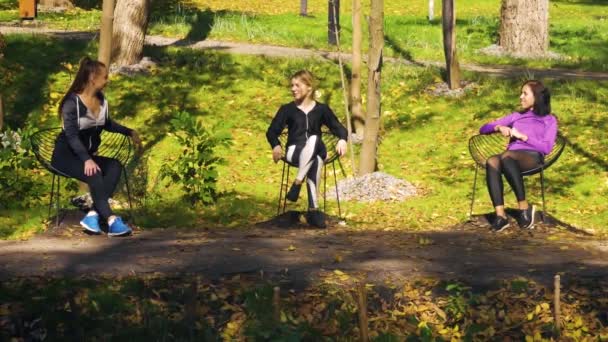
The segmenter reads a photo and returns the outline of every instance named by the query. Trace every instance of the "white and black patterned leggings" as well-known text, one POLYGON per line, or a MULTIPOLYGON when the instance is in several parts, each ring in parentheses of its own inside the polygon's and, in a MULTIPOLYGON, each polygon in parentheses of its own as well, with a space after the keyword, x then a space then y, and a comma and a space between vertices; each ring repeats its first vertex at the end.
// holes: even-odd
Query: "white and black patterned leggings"
POLYGON ((318 208, 318 187, 320 179, 321 171, 327 153, 323 144, 317 135, 312 135, 307 140, 305 144, 301 145, 291 145, 287 147, 286 160, 291 164, 299 168, 295 179, 301 182, 306 178, 307 189, 308 193, 308 202, 309 208, 318 208))

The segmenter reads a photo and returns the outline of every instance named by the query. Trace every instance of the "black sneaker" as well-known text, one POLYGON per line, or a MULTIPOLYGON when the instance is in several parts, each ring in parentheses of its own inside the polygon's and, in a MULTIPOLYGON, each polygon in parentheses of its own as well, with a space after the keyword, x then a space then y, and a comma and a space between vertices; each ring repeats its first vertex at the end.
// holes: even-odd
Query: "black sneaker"
POLYGON ((497 215, 496 216, 491 224, 491 230, 494 232, 500 232, 509 227, 509 223, 508 218, 497 215))
POLYGON ((534 225, 535 211, 535 207, 531 205, 530 204, 528 208, 524 210, 520 210, 519 214, 516 218, 518 224, 521 229, 533 229, 534 225))
POLYGON ((292 202, 296 202, 298 199, 301 188, 302 185, 300 184, 293 183, 290 189, 287 193, 286 196, 287 200, 288 200, 292 202))
POLYGON ((309 210, 306 215, 306 219, 307 223, 313 226, 320 228, 326 228, 324 213, 318 210, 309 210))

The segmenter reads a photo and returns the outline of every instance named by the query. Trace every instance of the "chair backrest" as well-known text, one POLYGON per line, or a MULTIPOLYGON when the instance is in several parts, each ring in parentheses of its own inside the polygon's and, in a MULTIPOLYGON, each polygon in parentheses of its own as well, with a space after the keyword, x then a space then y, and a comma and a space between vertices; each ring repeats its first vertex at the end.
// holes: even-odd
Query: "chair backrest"
MULTIPOLYGON (((469 139, 469 152, 476 163, 480 166, 485 166, 486 160, 490 157, 501 153, 505 151, 509 142, 509 138, 497 133, 493 134, 479 134, 474 136, 469 139)), ((550 153, 545 156, 544 160, 544 164, 539 167, 522 173, 524 175, 531 175, 539 172, 544 169, 546 169, 554 163, 561 155, 566 145, 566 139, 558 132, 555 143, 550 153)))
MULTIPOLYGON (((322 140, 326 146, 327 152, 327 157, 324 164, 329 164, 333 162, 339 158, 339 155, 336 150, 336 147, 339 140, 338 137, 334 136, 330 131, 324 128, 322 131, 322 140)), ((288 132, 286 131, 281 133, 279 137, 279 141, 283 146, 287 140, 288 132)))
MULTIPOLYGON (((50 128, 41 130, 33 134, 30 138, 32 149, 38 161, 47 169, 51 172, 66 176, 51 166, 51 161, 56 140, 58 136, 61 132, 63 128, 50 128)), ((132 154, 132 143, 130 137, 117 133, 103 131, 101 137, 102 142, 98 150, 97 155, 116 159, 124 166, 126 166, 132 154)))

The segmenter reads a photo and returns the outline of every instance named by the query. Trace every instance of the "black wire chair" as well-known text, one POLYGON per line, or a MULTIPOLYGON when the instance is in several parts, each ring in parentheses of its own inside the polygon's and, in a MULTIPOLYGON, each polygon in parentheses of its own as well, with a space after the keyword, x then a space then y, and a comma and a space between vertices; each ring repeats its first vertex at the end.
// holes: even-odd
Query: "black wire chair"
MULTIPOLYGON (((337 162, 344 177, 346 177, 346 174, 339 158, 341 156, 336 152, 336 148, 339 138, 327 131, 322 131, 322 139, 327 149, 327 157, 324 162, 323 167, 323 211, 326 212, 326 206, 327 200, 326 196, 327 192, 327 166, 331 165, 333 172, 337 204, 338 204, 339 217, 342 218, 340 200, 338 190, 336 170, 335 162, 337 162)), ((290 163, 283 157, 282 159, 283 165, 281 182, 278 200, 277 215, 285 213, 287 202, 286 195, 290 186, 289 179, 290 171, 291 167, 297 168, 294 164, 290 163)), ((281 134, 280 141, 283 142, 287 140, 287 132, 281 134)))
MULTIPOLYGON (((56 140, 63 128, 51 128, 41 130, 33 134, 30 138, 32 149, 37 159, 45 169, 52 173, 52 184, 48 215, 50 221, 51 215, 51 209, 53 205, 54 198, 57 211, 56 216, 56 226, 59 226, 59 220, 61 208, 60 203, 60 183, 61 177, 72 178, 58 170, 51 165, 51 160, 56 140)), ((132 215, 132 203, 126 166, 132 157, 133 145, 130 137, 122 134, 105 131, 103 131, 101 135, 102 142, 98 150, 97 155, 117 159, 121 164, 125 182, 130 210, 132 215)))
MULTIPOLYGON (((509 137, 505 137, 498 133, 492 134, 479 134, 474 136, 469 139, 469 151, 475 162, 475 174, 470 208, 469 217, 472 217, 475 195, 478 170, 485 167, 486 161, 489 157, 499 154, 505 151, 509 142, 509 137)), ((545 222, 546 210, 544 180, 544 171, 549 168, 552 164, 556 162, 561 155, 566 145, 566 139, 558 132, 554 146, 550 153, 544 157, 544 162, 536 168, 521 173, 524 177, 536 174, 540 174, 542 202, 543 209, 541 215, 542 222, 545 222)))

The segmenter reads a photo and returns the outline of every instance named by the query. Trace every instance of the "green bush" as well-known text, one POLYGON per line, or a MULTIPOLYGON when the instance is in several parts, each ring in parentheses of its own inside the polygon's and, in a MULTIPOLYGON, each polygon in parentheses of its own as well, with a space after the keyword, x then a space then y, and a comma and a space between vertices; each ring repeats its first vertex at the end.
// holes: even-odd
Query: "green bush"
POLYGON ((217 187, 218 173, 216 169, 217 165, 224 162, 224 159, 216 155, 215 149, 220 146, 225 146, 231 143, 231 137, 224 127, 217 125, 212 128, 211 133, 199 122, 187 112, 180 112, 170 122, 174 132, 169 134, 175 137, 183 148, 180 156, 174 159, 169 158, 169 162, 162 166, 160 174, 163 179, 168 178, 180 185, 185 194, 185 198, 194 204, 200 202, 204 204, 210 204, 215 202, 217 198, 217 187))
POLYGON ((26 208, 40 200, 43 190, 43 184, 37 180, 34 173, 35 161, 34 157, 29 146, 29 130, 21 130, 13 131, 7 128, 5 131, 0 133, 0 209, 13 208, 26 208))

